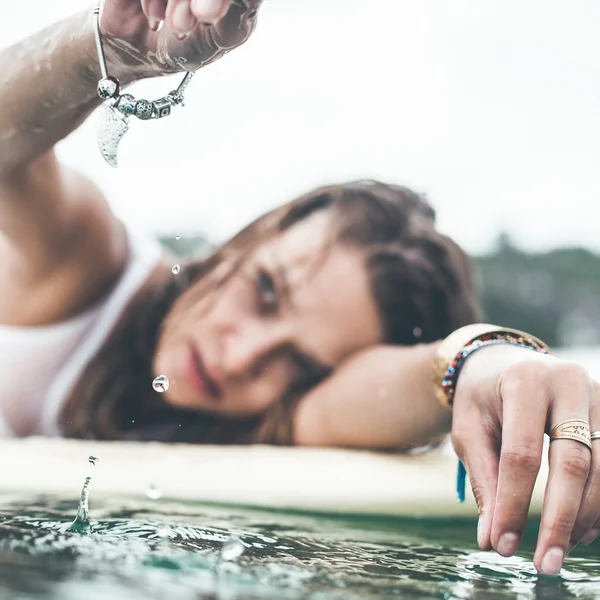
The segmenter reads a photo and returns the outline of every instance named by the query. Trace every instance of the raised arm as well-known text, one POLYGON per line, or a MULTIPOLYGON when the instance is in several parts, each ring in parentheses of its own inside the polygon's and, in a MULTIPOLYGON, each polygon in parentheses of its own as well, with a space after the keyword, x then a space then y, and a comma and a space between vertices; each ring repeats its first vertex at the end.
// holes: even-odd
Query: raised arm
MULTIPOLYGON (((121 229, 111 215, 99 190, 82 176, 58 164, 53 151, 54 145, 77 128, 100 102, 96 92, 96 81, 99 77, 92 26, 92 14, 91 9, 47 28, 0 54, 0 222, 0 286, 3 290, 0 300, 0 323, 17 325, 39 325, 66 318, 94 302, 118 275, 127 254, 121 229)), ((109 59, 111 66, 124 80, 131 81, 134 77, 115 60, 109 59)))
MULTIPOLYGON (((93 25, 93 4, 84 12, 52 26, 0 53, 0 289, 0 323, 20 325, 39 325, 66 318, 94 303, 113 283, 120 273, 127 256, 127 246, 122 226, 112 215, 100 191, 82 175, 60 165, 54 155, 54 145, 75 130, 100 103, 96 90, 101 75, 96 50, 93 25)), ((123 86, 140 79, 185 70, 194 70, 216 59, 245 41, 252 31, 260 0, 210 0, 200 3, 183 0, 105 0, 101 14, 101 29, 109 74, 118 78, 123 86), (159 20, 166 22, 157 32, 159 20)))
MULTIPOLYGON (((96 52, 93 29, 93 6, 89 5, 84 12, 47 28, 0 54, 0 179, 4 179, 46 152, 80 125, 100 101, 96 93, 96 85, 101 76, 96 52)), ((101 28, 109 74, 119 79, 122 85, 144 78, 186 70, 193 71, 217 59, 247 40, 254 27, 261 0, 207 0, 201 3, 185 0, 106 0, 102 3, 101 28), (163 19, 166 25, 156 32, 158 25, 163 19)))

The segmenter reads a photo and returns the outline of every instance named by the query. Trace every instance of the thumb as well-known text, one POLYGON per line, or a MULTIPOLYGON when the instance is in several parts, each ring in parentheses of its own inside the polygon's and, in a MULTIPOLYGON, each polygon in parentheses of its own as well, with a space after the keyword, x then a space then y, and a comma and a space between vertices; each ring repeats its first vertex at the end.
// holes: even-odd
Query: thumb
POLYGON ((488 437, 477 436, 475 432, 485 431, 483 424, 476 424, 470 421, 467 427, 453 426, 452 441, 455 452, 463 464, 467 472, 471 487, 478 509, 479 517, 477 535, 478 546, 483 550, 488 550, 492 547, 490 542, 492 521, 495 505, 499 463, 498 454, 492 439, 488 437))

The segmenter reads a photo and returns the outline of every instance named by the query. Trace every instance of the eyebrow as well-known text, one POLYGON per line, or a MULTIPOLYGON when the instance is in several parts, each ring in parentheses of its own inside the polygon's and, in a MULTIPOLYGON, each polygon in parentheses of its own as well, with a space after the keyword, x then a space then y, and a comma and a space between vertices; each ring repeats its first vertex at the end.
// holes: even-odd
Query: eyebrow
MULTIPOLYGON (((293 358, 300 364, 302 368, 310 372, 317 378, 323 378, 329 375, 333 371, 333 367, 324 363, 318 359, 303 351, 294 344, 290 344, 288 349, 292 354, 293 358)), ((297 306, 295 305, 287 271, 282 263, 274 257, 272 262, 276 283, 281 294, 286 301, 293 310, 297 310, 297 306)))

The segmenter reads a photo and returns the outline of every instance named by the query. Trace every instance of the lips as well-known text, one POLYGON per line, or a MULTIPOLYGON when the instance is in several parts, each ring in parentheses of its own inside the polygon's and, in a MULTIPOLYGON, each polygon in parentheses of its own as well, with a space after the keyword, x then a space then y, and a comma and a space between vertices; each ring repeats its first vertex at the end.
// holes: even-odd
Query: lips
POLYGON ((192 347, 190 353, 190 368, 192 381, 197 389, 207 393, 215 400, 219 400, 222 396, 222 389, 218 382, 214 378, 210 376, 199 352, 196 348, 192 347))

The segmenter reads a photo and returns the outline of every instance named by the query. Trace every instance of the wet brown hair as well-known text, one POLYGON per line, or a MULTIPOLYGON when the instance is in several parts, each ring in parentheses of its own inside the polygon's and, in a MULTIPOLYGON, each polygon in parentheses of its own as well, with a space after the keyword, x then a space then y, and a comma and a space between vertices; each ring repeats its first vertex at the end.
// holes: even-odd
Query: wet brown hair
POLYGON ((221 417, 174 408, 166 403, 151 387, 151 367, 163 321, 177 299, 192 286, 203 286, 218 266, 226 263, 238 266, 258 244, 320 210, 332 210, 335 241, 358 248, 362 251, 387 344, 410 345, 440 340, 459 327, 478 320, 479 312, 469 259, 453 241, 434 229, 435 213, 425 199, 407 188, 368 180, 322 187, 260 217, 207 257, 184 266, 178 276, 144 290, 132 301, 120 323, 92 361, 87 366, 65 405, 60 418, 61 432, 68 437, 107 439, 136 439, 208 443, 245 443, 256 441, 271 443, 291 443, 292 419, 295 405, 305 390, 294 390, 261 416, 243 420, 226 420, 221 417))

